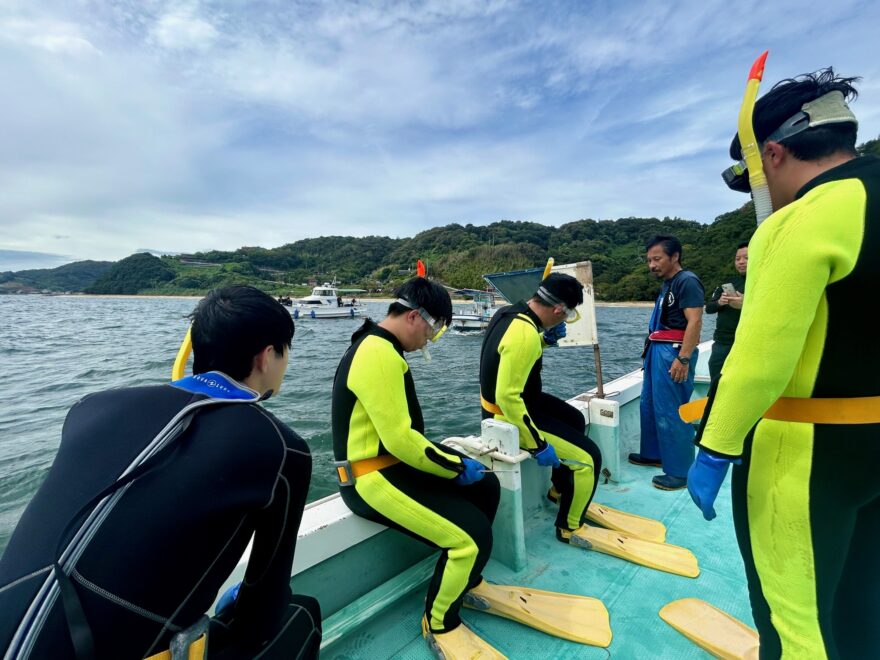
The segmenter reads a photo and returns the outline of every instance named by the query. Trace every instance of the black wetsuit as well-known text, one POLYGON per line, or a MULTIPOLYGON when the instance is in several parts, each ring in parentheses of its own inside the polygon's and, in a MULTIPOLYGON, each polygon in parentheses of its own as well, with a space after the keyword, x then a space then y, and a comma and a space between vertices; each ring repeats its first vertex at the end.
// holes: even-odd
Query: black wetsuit
POLYGON ((552 471, 553 484, 558 493, 560 507, 556 522, 557 528, 571 530, 580 528, 598 482, 595 475, 601 472, 601 455, 597 446, 586 434, 586 425, 583 415, 568 403, 542 391, 541 371, 543 347, 540 334, 543 330, 540 320, 524 301, 496 311, 487 329, 482 346, 480 364, 480 385, 484 418, 493 418, 509 422, 518 428, 520 447, 533 452, 551 443, 559 458, 576 461, 580 466, 560 466, 552 471))
MULTIPOLYGON (((253 534, 254 543, 238 600, 223 625, 213 626, 208 645, 210 658, 249 658, 271 648, 263 657, 293 657, 302 648, 306 657, 316 657, 320 640, 320 611, 314 598, 291 595, 289 583, 295 545, 311 474, 311 458, 306 442, 268 412, 254 403, 221 404, 202 409, 160 462, 128 487, 76 564, 71 576, 88 622, 99 658, 142 658, 167 649, 171 634, 194 623, 213 603, 221 586, 236 566, 253 534)), ((0 650, 5 648, 53 563, 60 538, 71 519, 97 494, 108 487, 169 421, 190 402, 206 398, 168 385, 112 390, 85 397, 72 408, 65 421, 60 448, 47 477, 25 511, 0 562, 0 650)), ((60 599, 56 601, 29 657, 63 659, 75 657, 60 599)))
POLYGON ((461 454, 424 437, 424 423, 413 380, 400 343, 394 335, 368 319, 352 338, 352 345, 341 360, 334 379, 332 405, 334 454, 338 460, 361 461, 389 455, 396 457, 400 462, 358 477, 353 486, 341 487, 341 496, 348 507, 358 515, 393 528, 442 550, 426 596, 425 615, 431 631, 441 633, 455 629, 461 622, 459 614, 465 592, 482 582, 481 574, 492 549, 492 525, 500 498, 500 484, 495 474, 486 474, 483 479, 465 487, 452 481, 462 470, 461 454))
POLYGON ((732 477, 733 517, 747 575, 754 620, 760 635, 760 658, 880 658, 880 646, 875 627, 880 616, 880 562, 876 559, 880 538, 880 423, 860 421, 852 412, 854 402, 880 395, 880 357, 876 327, 866 315, 865 298, 880 287, 880 159, 864 155, 829 169, 802 186, 791 203, 774 212, 758 228, 749 245, 749 285, 735 342, 719 379, 713 386, 697 440, 704 451, 743 461, 734 467, 732 477), (811 399, 835 399, 835 412, 850 423, 819 423, 802 416, 787 420, 762 417, 780 397, 807 402, 811 399))

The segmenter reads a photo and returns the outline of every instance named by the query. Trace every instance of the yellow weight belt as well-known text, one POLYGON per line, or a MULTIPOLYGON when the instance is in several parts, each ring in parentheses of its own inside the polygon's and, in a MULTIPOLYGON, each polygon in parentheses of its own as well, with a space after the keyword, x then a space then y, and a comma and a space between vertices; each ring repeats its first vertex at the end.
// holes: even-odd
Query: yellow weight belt
POLYGON ((497 404, 487 401, 481 394, 480 399, 482 408, 488 412, 498 415, 504 415, 502 410, 497 404))
MULTIPOLYGON (((870 397, 832 398, 809 398, 781 397, 764 413, 763 418, 781 421, 820 424, 880 424, 880 395, 870 397)), ((702 418, 708 399, 704 398, 689 402, 679 407, 679 414, 682 420, 688 423, 692 423, 702 418)))
MULTIPOLYGON (((375 457, 364 459, 350 463, 351 474, 356 479, 370 473, 399 463, 400 459, 392 455, 381 455, 375 457)), ((346 485, 349 480, 345 468, 341 466, 337 466, 338 479, 341 485, 346 485)))

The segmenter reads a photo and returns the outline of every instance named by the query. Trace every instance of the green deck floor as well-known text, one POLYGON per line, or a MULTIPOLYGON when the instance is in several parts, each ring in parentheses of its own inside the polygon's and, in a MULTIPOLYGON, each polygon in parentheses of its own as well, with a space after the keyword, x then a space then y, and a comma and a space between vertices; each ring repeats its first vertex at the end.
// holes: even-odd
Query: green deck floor
MULTIPOLYGON (((491 559, 483 575, 493 583, 526 585, 541 589, 585 595, 601 599, 609 611, 614 638, 609 649, 594 648, 558 639, 504 619, 471 610, 463 610, 463 620, 482 637, 510 658, 534 660, 546 658, 702 658, 710 657, 660 620, 657 613, 664 604, 683 597, 700 597, 752 626, 744 573, 733 530, 730 508, 729 477, 716 503, 717 519, 706 522, 685 491, 663 492, 652 488, 650 478, 660 470, 626 465, 621 484, 600 485, 595 501, 620 509, 661 520, 668 527, 667 542, 689 548, 699 559, 701 575, 694 580, 641 567, 617 558, 561 544, 553 537, 554 506, 549 503, 527 520, 527 568, 517 574, 491 559)), ((338 659, 371 658, 432 659, 419 627, 426 586, 421 586, 321 653, 323 658, 338 659)))

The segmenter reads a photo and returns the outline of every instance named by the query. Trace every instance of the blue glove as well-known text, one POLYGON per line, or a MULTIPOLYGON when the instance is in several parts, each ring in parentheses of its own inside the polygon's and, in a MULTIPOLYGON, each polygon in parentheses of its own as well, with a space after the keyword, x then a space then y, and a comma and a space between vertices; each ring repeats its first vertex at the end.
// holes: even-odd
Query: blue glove
POLYGON ((696 459, 688 471, 687 480, 687 487, 693 501, 702 512, 705 520, 713 520, 716 516, 714 503, 731 463, 741 464, 741 459, 728 459, 715 456, 701 449, 698 454, 696 459))
POLYGON ((548 443, 542 449, 534 453, 533 456, 540 466, 558 467, 560 466, 560 462, 557 456, 554 447, 548 443))
POLYGON ((563 322, 545 331, 543 335, 544 341, 547 345, 557 345, 558 340, 566 336, 567 332, 566 327, 566 323, 563 322))
POLYGON ((241 587, 241 581, 225 591, 218 601, 215 610, 215 615, 219 615, 221 612, 234 605, 241 587))
POLYGON ((465 457, 460 458, 465 469, 452 480, 455 484, 463 486, 469 485, 481 480, 485 475, 484 470, 486 469, 480 461, 465 457))

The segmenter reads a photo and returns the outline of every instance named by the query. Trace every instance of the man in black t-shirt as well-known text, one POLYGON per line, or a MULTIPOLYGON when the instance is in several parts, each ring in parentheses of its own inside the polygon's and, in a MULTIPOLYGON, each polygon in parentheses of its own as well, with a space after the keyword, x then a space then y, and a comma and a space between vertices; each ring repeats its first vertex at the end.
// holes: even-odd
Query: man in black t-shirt
POLYGON ((678 407, 689 401, 693 391, 694 372, 698 354, 704 296, 703 285, 696 275, 681 266, 682 246, 676 237, 657 235, 646 244, 648 266, 651 273, 664 281, 649 322, 649 333, 645 347, 643 384, 640 401, 641 435, 640 452, 629 454, 629 461, 635 465, 663 467, 664 474, 653 477, 652 484, 661 490, 677 490, 686 487, 686 476, 694 456, 694 429, 679 418, 678 407))
POLYGON ((292 595, 289 584, 296 540, 311 476, 311 457, 305 441, 257 403, 280 391, 295 327, 289 313, 276 300, 252 287, 231 287, 210 292, 196 307, 191 330, 195 375, 164 385, 109 390, 87 396, 73 406, 65 420, 59 452, 45 480, 23 514, 0 561, 0 648, 13 658, 146 658, 167 650, 177 632, 208 627, 208 659, 317 657, 320 641, 320 609, 315 598, 292 595), (254 537, 244 581, 222 611, 209 622, 202 618, 254 537))

